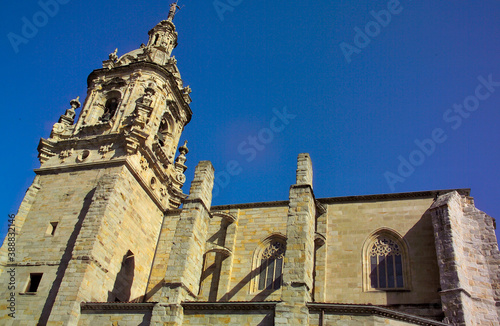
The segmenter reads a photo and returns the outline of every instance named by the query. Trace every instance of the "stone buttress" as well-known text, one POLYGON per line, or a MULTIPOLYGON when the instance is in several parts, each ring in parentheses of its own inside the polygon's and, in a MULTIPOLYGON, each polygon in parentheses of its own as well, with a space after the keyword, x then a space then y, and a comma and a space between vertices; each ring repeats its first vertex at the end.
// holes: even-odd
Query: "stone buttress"
POLYGON ((494 219, 475 208, 472 197, 462 196, 455 192, 451 192, 438 197, 431 207, 431 211, 435 237, 437 255, 440 272, 442 305, 448 322, 454 325, 464 325, 471 326, 476 325, 491 326, 500 324, 500 255, 494 230, 494 219))
POLYGON ((182 325, 183 319, 183 313, 182 302, 196 300, 199 290, 200 278, 202 271, 210 213, 210 208, 212 197, 212 190, 214 182, 214 170, 210 161, 201 161, 196 168, 194 180, 191 185, 189 197, 185 200, 175 232, 170 255, 159 304, 155 306, 152 319, 152 325, 182 325))
POLYGON ((312 300, 314 262, 316 214, 316 205, 312 187, 313 175, 311 159, 308 154, 299 154, 296 178, 296 183, 290 187, 289 204, 287 224, 287 249, 284 262, 283 275, 282 302, 276 306, 275 319, 275 325, 309 325, 309 312, 306 304, 312 300))

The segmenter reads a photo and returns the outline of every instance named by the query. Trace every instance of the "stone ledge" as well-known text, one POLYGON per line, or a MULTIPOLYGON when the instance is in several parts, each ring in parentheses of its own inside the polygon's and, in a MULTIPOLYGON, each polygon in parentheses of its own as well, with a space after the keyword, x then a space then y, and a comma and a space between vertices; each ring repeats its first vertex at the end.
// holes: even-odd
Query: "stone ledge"
POLYGON ((71 172, 75 171, 92 169, 97 168, 105 168, 118 166, 123 165, 126 163, 127 158, 116 158, 118 159, 113 159, 109 161, 88 162, 78 163, 72 163, 64 165, 60 165, 44 167, 41 167, 37 169, 34 169, 34 171, 37 175, 54 174, 58 174, 64 172, 71 172))
POLYGON ((381 307, 377 306, 367 305, 334 304, 327 303, 308 303, 307 306, 310 311, 327 312, 338 314, 353 315, 369 315, 383 317, 411 323, 418 325, 431 326, 449 326, 449 324, 444 323, 425 318, 404 313, 381 307))
POLYGON ((157 303, 132 303, 128 302, 120 303, 96 302, 82 302, 80 306, 82 311, 86 311, 91 310, 93 311, 100 310, 152 310, 157 303))
POLYGON ((470 196, 470 189, 466 188, 461 189, 456 189, 436 190, 415 192, 399 193, 385 194, 367 195, 353 196, 337 197, 317 199, 323 204, 336 203, 359 202, 378 201, 400 199, 413 199, 432 198, 436 198, 441 195, 455 191, 456 191, 461 195, 466 196, 470 196))
MULTIPOLYGON (((464 188, 462 189, 457 189, 437 190, 414 192, 370 195, 350 196, 338 197, 322 198, 316 199, 320 204, 345 203, 379 201, 401 199, 412 199, 435 198, 443 194, 456 191, 463 196, 470 196, 470 188, 464 188)), ((289 202, 288 200, 282 201, 274 201, 266 202, 246 203, 211 206, 211 211, 220 210, 226 210, 242 208, 276 207, 279 206, 288 206, 289 202)))
POLYGON ((274 310, 278 302, 271 301, 269 302, 184 302, 181 304, 184 310, 240 310, 274 310))

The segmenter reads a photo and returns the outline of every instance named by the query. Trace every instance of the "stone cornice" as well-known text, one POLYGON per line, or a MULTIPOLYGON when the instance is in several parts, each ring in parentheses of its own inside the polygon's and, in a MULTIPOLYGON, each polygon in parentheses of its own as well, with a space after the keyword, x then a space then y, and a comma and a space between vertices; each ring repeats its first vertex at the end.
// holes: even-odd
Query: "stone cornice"
POLYGON ((136 171, 134 167, 126 157, 122 158, 114 159, 107 161, 90 162, 86 163, 85 162, 73 164, 61 165, 54 166, 48 167, 42 167, 34 170, 37 175, 51 174, 78 170, 91 169, 103 167, 124 166, 127 168, 156 205, 162 212, 166 212, 168 208, 161 201, 158 197, 147 184, 146 180, 136 171))
POLYGON ((95 302, 81 302, 81 310, 84 311, 93 310, 91 311, 121 310, 150 310, 152 311, 156 303, 131 303, 127 302, 121 303, 96 302, 95 302))
POLYGON ((127 160, 125 157, 123 158, 114 159, 107 161, 89 162, 85 162, 72 164, 60 165, 44 167, 43 166, 37 169, 34 169, 34 171, 37 175, 41 175, 55 173, 59 173, 63 172, 81 170, 98 168, 99 167, 109 167, 123 165, 127 160))
POLYGON ((470 293, 466 290, 463 288, 454 288, 452 289, 448 289, 440 291, 440 295, 447 295, 450 293, 455 293, 457 292, 462 293, 469 297, 470 298, 474 299, 470 293))
MULTIPOLYGON (((182 302, 182 306, 185 311, 194 310, 198 311, 199 310, 274 310, 276 306, 277 302, 182 302)), ((97 302, 81 302, 81 311, 98 311, 121 310, 152 310, 157 303, 158 302, 144 303, 137 303, 129 302, 119 303, 97 302)))
POLYGON ((167 210, 164 214, 166 216, 180 216, 180 214, 182 211, 183 210, 178 208, 176 209, 171 209, 167 210))
POLYGON ((337 197, 318 199, 322 204, 339 203, 357 202, 380 201, 386 201, 400 199, 417 199, 432 198, 434 199, 443 194, 455 191, 462 195, 469 196, 470 194, 470 189, 466 188, 458 189, 436 190, 415 192, 384 194, 369 195, 353 196, 337 197))
MULTIPOLYGON (((414 192, 370 195, 351 196, 322 198, 316 200, 323 205, 327 204, 344 203, 379 201, 386 201, 402 199, 414 199, 435 198, 443 194, 456 191, 461 195, 468 196, 470 195, 470 189, 466 188, 456 189, 438 190, 414 192)), ((252 203, 233 204, 212 206, 211 211, 220 210, 227 210, 234 209, 268 207, 287 206, 289 203, 288 199, 283 201, 260 202, 252 203)))
POLYGON ((327 312, 336 314, 359 315, 377 316, 412 323, 416 325, 433 326, 445 326, 450 325, 430 319, 412 315, 405 313, 381 307, 377 306, 367 305, 332 304, 330 303, 308 303, 307 306, 310 311, 327 312))
POLYGON ((248 310, 274 310, 278 302, 183 302, 182 307, 186 310, 248 310))
POLYGON ((65 139, 60 139, 56 140, 52 139, 41 139, 52 142, 56 147, 62 148, 70 146, 71 147, 84 148, 85 146, 94 147, 98 144, 110 142, 118 143, 122 141, 122 134, 118 133, 109 133, 111 134, 87 136, 83 137, 75 136, 65 139))

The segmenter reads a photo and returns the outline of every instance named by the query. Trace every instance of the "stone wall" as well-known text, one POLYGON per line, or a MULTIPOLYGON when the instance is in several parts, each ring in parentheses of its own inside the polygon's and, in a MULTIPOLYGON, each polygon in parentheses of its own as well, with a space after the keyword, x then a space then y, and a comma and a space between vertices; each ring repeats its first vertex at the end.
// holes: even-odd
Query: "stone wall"
MULTIPOLYGON (((111 168, 98 171, 86 170, 36 176, 36 184, 31 186, 24 199, 18 214, 24 214, 25 221, 16 240, 16 256, 14 264, 9 266, 16 268, 16 287, 17 307, 16 322, 34 323, 39 319, 43 309, 48 309, 46 302, 50 292, 54 294, 55 288, 56 273, 63 273, 64 266, 60 264, 61 260, 68 261, 77 236, 81 228, 81 223, 87 212, 99 176, 103 173, 118 173, 119 168, 111 168), (18 295, 25 292, 29 278, 30 273, 43 273, 37 293, 28 295, 18 295), (52 236, 50 222, 58 222, 57 226, 52 236), (35 185, 37 189, 35 193, 31 190, 35 185)), ((2 287, 0 295, 2 299, 0 306, 3 313, 5 307, 3 298, 7 298, 7 287, 2 287)), ((0 277, 0 282, 5 285, 7 276, 4 272, 0 277)))
POLYGON ((78 326, 96 326, 100 325, 119 326, 146 326, 150 325, 152 313, 152 307, 141 307, 137 305, 123 304, 124 308, 119 305, 94 305, 90 304, 83 307, 78 326))
MULTIPOLYGON (((31 209, 16 242, 16 264, 18 321, 26 320, 30 323, 51 321, 57 324, 75 323, 78 319, 80 301, 124 301, 140 299, 144 296, 164 212, 159 209, 125 166, 107 169, 71 171, 46 174, 41 171, 38 179, 39 189, 31 204, 31 209), (30 273, 43 273, 37 294, 22 294, 26 289, 30 273), (58 223, 54 230, 52 223, 58 223)), ((9 277, 4 273, 1 277, 9 277)))
POLYGON ((326 240, 328 249, 326 302, 385 305, 400 304, 433 304, 441 302, 438 293, 440 285, 431 218, 426 212, 432 203, 434 198, 423 198, 377 201, 373 200, 344 201, 340 197, 337 202, 329 203, 328 199, 320 200, 327 207, 328 221, 328 229, 326 240), (408 249, 409 268, 407 290, 395 291, 382 291, 370 290, 366 283, 368 279, 362 265, 369 263, 363 260, 364 245, 375 232, 389 230, 401 236, 408 249))
POLYGON ((355 325, 375 326, 390 325, 413 325, 436 326, 444 326, 449 325, 442 322, 405 313, 384 307, 369 305, 335 304, 313 303, 309 303, 308 307, 310 311, 309 322, 309 326, 316 325, 320 326, 331 325, 340 325, 344 326, 355 325))
POLYGON ((190 311, 185 311, 183 326, 184 325, 195 325, 199 326, 214 325, 229 325, 252 326, 258 325, 261 326, 269 326, 274 325, 274 314, 272 311, 268 312, 259 310, 251 310, 237 311, 229 310, 213 312, 208 310, 190 311))
POLYGON ((176 227, 180 216, 180 210, 175 210, 166 213, 162 226, 161 233, 156 250, 154 261, 151 272, 150 278, 148 284, 147 293, 145 297, 146 301, 152 302, 156 302, 160 301, 161 290, 166 272, 171 250, 176 227))
POLYGON ((499 302, 500 292, 499 288, 500 280, 500 255, 494 230, 494 220, 489 216, 475 208, 472 198, 459 195, 456 191, 440 196, 432 206, 432 212, 436 241, 436 248, 441 276, 441 293, 444 312, 448 320, 455 325, 476 325, 491 326, 500 324, 500 313, 499 302))
POLYGON ((49 322, 74 324, 78 319, 80 302, 89 302, 124 301, 139 299, 145 294, 163 214, 124 165, 117 173, 101 177, 97 186, 74 247, 66 273, 60 284, 60 288, 54 303, 49 322), (69 311, 71 311, 70 318, 66 319, 69 311))
POLYGON ((337 314, 339 315, 328 314, 324 315, 324 319, 323 324, 319 323, 321 318, 319 314, 311 314, 310 319, 310 326, 390 326, 401 326, 420 325, 422 324, 413 323, 375 316, 351 315, 345 315, 337 314))
MULTIPOLYGON (((265 240, 274 235, 285 236, 286 232, 286 223, 288 206, 279 204, 261 207, 235 208, 224 210, 224 207, 212 207, 212 211, 218 211, 222 210, 238 217, 236 225, 233 243, 234 248, 230 257, 226 258, 224 261, 231 260, 232 264, 221 271, 227 275, 226 283, 219 282, 219 290, 224 289, 224 293, 219 293, 219 296, 225 301, 252 301, 281 300, 281 291, 257 291, 255 283, 259 265, 255 260, 255 255, 262 245, 265 240), (228 268, 232 267, 229 274, 228 268)), ((203 286, 207 286, 208 282, 204 280, 203 286)), ((214 220, 214 224, 219 223, 214 220)))

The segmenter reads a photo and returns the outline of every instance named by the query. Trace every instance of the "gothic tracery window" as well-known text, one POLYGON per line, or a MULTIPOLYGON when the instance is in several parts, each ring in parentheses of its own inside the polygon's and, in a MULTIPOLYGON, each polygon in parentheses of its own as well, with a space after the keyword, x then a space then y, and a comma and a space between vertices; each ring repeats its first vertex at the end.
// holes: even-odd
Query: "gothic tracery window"
POLYGON ((369 277, 370 287, 373 289, 385 290, 383 289, 404 289, 406 285, 405 283, 404 270, 404 253, 402 249, 402 245, 395 240, 384 236, 379 236, 371 244, 368 249, 369 277))
POLYGON ((280 288, 282 283, 282 279, 283 261, 286 249, 286 245, 282 240, 275 239, 270 241, 266 248, 262 252, 260 259, 260 263, 258 279, 258 290, 275 290, 280 288))

